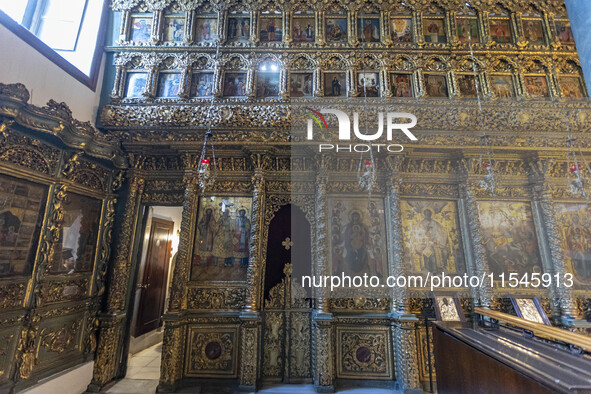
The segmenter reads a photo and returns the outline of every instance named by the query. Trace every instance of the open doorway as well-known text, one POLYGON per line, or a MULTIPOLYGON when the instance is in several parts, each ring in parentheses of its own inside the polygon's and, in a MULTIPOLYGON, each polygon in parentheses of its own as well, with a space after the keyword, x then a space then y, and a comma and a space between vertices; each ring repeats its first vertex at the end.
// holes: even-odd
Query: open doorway
POLYGON ((171 280, 178 248, 182 211, 182 207, 156 206, 147 206, 144 211, 143 234, 138 250, 138 270, 130 332, 129 352, 127 378, 133 378, 136 374, 149 372, 144 368, 152 367, 154 371, 159 370, 159 365, 155 365, 160 360, 159 353, 163 335, 162 316, 167 311, 171 280), (148 365, 138 365, 138 357, 147 353, 154 357, 148 365))

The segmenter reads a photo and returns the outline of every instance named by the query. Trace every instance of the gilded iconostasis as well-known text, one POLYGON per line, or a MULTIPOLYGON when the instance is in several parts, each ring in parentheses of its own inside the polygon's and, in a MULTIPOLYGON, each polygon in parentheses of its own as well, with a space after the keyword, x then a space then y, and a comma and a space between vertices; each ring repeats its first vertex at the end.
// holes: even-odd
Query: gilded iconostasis
MULTIPOLYGON (((264 382, 312 383, 318 390, 331 391, 341 383, 363 380, 369 385, 431 390, 435 375, 429 320, 469 320, 476 305, 517 315, 509 297, 536 297, 550 324, 589 335, 591 268, 591 215, 585 195, 591 144, 591 109, 566 11, 561 1, 485 1, 463 2, 406 0, 389 2, 234 2, 162 0, 115 0, 110 3, 111 22, 106 47, 106 67, 96 128, 73 119, 66 104, 50 101, 45 108, 32 106, 24 85, 0 85, 0 389, 20 389, 84 360, 95 360, 91 392, 125 376, 141 243, 146 206, 183 207, 163 326, 162 362, 159 391, 172 392, 191 383, 214 380, 254 390, 264 382), (481 287, 459 286, 442 288, 436 299, 428 286, 383 287, 368 293, 332 293, 326 288, 303 288, 302 261, 313 275, 413 276, 423 278, 439 272, 454 278, 508 274, 572 274, 573 286, 499 288, 497 282, 481 287), (416 115, 416 142, 404 141, 403 152, 372 151, 372 156, 352 149, 319 152, 319 143, 334 144, 339 126, 332 115, 314 125, 313 139, 301 135, 309 113, 323 108, 359 113, 357 123, 368 127, 378 114, 394 111, 416 115), (376 169, 368 183, 359 182, 364 169, 376 169), (294 229, 286 211, 297 211, 294 229), (573 150, 583 166, 572 166, 573 150)), ((385 145, 402 141, 386 140, 386 134, 375 142, 385 145)))

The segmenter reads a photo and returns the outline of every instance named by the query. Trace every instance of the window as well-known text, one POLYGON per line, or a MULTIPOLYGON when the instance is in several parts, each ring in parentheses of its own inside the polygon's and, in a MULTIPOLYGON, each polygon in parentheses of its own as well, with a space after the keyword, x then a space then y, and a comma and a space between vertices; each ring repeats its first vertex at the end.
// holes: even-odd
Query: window
POLYGON ((94 88, 100 64, 101 52, 96 50, 105 8, 105 0, 0 0, 0 10, 5 13, 0 13, 0 22, 26 42, 73 76, 90 87, 94 88))
POLYGON ((74 51, 82 25, 82 21, 87 2, 82 0, 75 1, 67 0, 46 0, 42 2, 38 18, 34 22, 36 26, 30 26, 35 35, 52 48, 56 50, 63 50, 74 51))

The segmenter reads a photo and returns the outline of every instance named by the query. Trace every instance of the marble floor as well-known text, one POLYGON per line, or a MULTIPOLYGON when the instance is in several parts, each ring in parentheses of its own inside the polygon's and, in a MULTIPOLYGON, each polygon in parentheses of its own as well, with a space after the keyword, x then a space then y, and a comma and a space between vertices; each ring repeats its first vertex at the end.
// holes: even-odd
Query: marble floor
MULTIPOLYGON (((126 377, 115 384, 105 391, 105 393, 132 394, 148 394, 155 393, 158 384, 160 372, 161 352, 161 342, 130 357, 128 361, 128 365, 126 377)), ((256 393, 271 394, 311 394, 316 393, 312 385, 293 385, 281 384, 262 388, 256 393)), ((232 394, 235 392, 230 388, 212 387, 204 385, 200 385, 196 387, 186 388, 182 389, 179 393, 212 394, 232 394)), ((390 394, 394 392, 390 389, 366 388, 355 388, 338 390, 339 393, 356 394, 390 394)))

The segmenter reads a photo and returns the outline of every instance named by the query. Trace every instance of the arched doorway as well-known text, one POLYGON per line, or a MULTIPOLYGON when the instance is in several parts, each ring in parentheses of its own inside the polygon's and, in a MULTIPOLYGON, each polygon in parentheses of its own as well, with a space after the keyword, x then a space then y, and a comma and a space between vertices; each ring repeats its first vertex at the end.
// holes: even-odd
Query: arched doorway
POLYGON ((297 206, 285 205, 277 211, 269 226, 265 274, 264 301, 263 356, 263 380, 269 382, 298 383, 310 382, 312 378, 311 369, 311 300, 301 286, 301 275, 309 275, 311 267, 311 245, 310 224, 301 210, 297 206))

